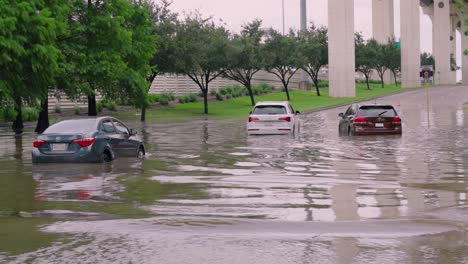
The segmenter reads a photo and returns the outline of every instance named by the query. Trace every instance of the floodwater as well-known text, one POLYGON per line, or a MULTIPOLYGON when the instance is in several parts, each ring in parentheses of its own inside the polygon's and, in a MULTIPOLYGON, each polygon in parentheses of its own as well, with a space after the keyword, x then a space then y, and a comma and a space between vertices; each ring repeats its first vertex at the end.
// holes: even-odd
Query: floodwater
POLYGON ((378 99, 378 103, 394 104, 403 121, 403 136, 338 137, 338 113, 346 111, 346 107, 301 115, 301 130, 296 136, 245 136, 245 120, 216 121, 202 120, 171 124, 151 123, 143 127, 140 123, 126 122, 139 131, 148 147, 146 161, 121 159, 108 164, 74 165, 32 165, 30 155, 32 131, 17 139, 4 127, 0 132, 0 262, 11 263, 342 263, 468 263, 468 104, 468 87, 430 88, 429 109, 427 105, 426 89, 378 99), (33 234, 25 230, 41 230, 33 234), (49 222, 37 223, 38 218, 49 222))

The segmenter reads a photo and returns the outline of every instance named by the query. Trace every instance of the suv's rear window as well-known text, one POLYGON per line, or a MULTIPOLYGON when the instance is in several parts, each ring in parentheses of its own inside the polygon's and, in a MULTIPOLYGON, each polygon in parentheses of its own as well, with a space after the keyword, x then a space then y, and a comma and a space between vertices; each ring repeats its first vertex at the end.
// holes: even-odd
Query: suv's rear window
POLYGON ((286 107, 279 105, 263 105, 255 107, 255 108, 252 114, 257 115, 278 115, 287 114, 286 107))
POLYGON ((96 128, 96 120, 92 119, 85 119, 81 120, 68 120, 62 121, 51 126, 43 133, 54 134, 83 134, 91 132, 96 128))
POLYGON ((396 112, 392 106, 364 106, 360 107, 357 114, 358 116, 371 117, 375 117, 379 116, 384 117, 394 117, 397 115, 396 112))

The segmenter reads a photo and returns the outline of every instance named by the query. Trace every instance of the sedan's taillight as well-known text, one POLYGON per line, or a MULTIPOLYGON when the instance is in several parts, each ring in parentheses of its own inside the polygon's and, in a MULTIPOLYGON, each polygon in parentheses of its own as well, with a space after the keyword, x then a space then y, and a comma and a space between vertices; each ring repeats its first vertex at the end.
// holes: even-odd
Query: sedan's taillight
POLYGON ((253 117, 249 117, 248 122, 256 122, 261 120, 258 118, 253 117))
POLYGON ((70 142, 75 143, 76 143, 81 147, 87 147, 91 145, 95 142, 95 138, 84 138, 80 139, 75 139, 70 142))
POLYGON ((399 116, 395 116, 392 121, 393 124, 401 124, 401 118, 399 116))
POLYGON ((367 123, 366 119, 365 118, 361 116, 357 116, 353 121, 354 124, 363 124, 367 123))
POLYGON ((291 122, 291 117, 282 117, 284 118, 279 118, 279 121, 290 122, 291 122))
POLYGON ((45 140, 39 139, 37 139, 33 141, 33 147, 35 148, 39 148, 44 142, 45 144, 45 140))

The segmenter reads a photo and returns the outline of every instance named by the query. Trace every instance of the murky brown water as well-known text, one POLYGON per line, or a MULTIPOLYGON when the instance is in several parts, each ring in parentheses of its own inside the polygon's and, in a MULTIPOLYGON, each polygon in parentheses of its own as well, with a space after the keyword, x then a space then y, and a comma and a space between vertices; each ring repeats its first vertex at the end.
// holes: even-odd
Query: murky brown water
POLYGON ((41 227, 44 232, 72 234, 72 240, 60 240, 50 246, 20 255, 4 254, 0 261, 11 263, 33 262, 38 263, 376 263, 468 263, 468 207, 467 203, 468 183, 468 111, 462 103, 468 102, 468 87, 431 89, 431 108, 427 113, 425 90, 383 98, 377 102, 394 104, 403 120, 403 136, 337 137, 338 114, 343 108, 301 115, 301 132, 295 137, 284 136, 246 137, 244 121, 196 121, 177 124, 134 124, 150 148, 148 157, 143 163, 133 160, 119 160, 109 164, 31 166, 30 155, 31 133, 18 140, 2 129, 0 156, 0 211, 5 215, 33 212, 24 216, 61 218, 63 221, 41 227), (148 219, 129 211, 129 206, 150 214, 148 219), (125 206, 101 211, 92 205, 125 206))

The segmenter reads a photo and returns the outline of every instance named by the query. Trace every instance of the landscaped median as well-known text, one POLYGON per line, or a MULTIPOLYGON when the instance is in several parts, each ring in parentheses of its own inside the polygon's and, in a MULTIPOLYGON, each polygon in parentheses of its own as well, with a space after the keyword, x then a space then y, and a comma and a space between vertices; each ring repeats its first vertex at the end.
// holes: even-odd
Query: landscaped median
MULTIPOLYGON (((189 118, 242 118, 247 116, 252 109, 249 96, 222 101, 215 101, 209 102, 209 115, 203 115, 203 102, 188 103, 148 110, 147 117, 150 120, 154 119, 175 120, 177 121, 189 118)), ((364 100, 391 94, 398 93, 415 89, 408 89, 393 85, 387 85, 383 88, 378 84, 372 85, 369 91, 365 85, 356 85, 356 98, 333 98, 328 96, 328 88, 321 88, 322 96, 317 96, 315 92, 311 91, 293 90, 290 91, 291 99, 291 103, 295 109, 304 112, 316 110, 364 100)), ((282 101, 286 100, 286 94, 282 91, 255 97, 256 102, 263 101, 282 101)), ((139 111, 135 110, 125 112, 121 112, 115 115, 123 119, 130 118, 136 115, 139 115, 139 111)))

